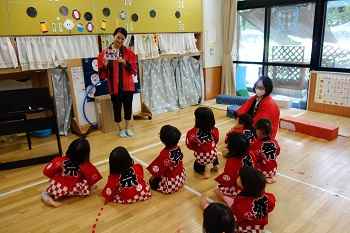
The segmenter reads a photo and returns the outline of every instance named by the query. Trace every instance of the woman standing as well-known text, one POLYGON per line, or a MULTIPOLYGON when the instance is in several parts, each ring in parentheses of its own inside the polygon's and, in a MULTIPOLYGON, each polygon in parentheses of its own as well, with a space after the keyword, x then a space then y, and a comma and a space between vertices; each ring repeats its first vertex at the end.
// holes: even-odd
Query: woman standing
POLYGON ((256 82, 253 89, 256 95, 248 99, 248 101, 243 104, 234 114, 239 117, 244 114, 249 114, 253 119, 253 124, 254 126, 258 120, 263 119, 267 119, 271 121, 272 125, 272 132, 271 134, 272 138, 275 138, 279 127, 280 114, 280 110, 277 104, 270 95, 273 89, 273 84, 272 80, 268 77, 262 76, 256 82))
POLYGON ((131 137, 135 134, 129 129, 129 121, 131 120, 132 112, 133 95, 135 91, 135 85, 133 79, 133 75, 136 75, 137 71, 137 57, 132 51, 123 45, 127 35, 127 30, 119 26, 113 34, 114 38, 113 43, 107 48, 102 50, 102 51, 98 56, 98 63, 100 79, 107 79, 112 102, 113 105, 114 117, 118 127, 120 137, 131 137), (122 105, 124 110, 125 129, 122 129, 121 122, 122 121, 121 114, 122 105))

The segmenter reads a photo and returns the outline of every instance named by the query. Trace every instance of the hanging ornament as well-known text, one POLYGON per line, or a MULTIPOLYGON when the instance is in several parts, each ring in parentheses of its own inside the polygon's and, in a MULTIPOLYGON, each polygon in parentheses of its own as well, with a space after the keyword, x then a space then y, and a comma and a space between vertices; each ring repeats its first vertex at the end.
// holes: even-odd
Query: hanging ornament
POLYGON ((71 31, 74 27, 75 25, 72 20, 68 19, 64 21, 63 25, 66 30, 71 31))
POLYGON ((72 12, 72 17, 76 20, 80 20, 81 15, 79 11, 76 9, 75 8, 72 12))
POLYGON ((90 21, 88 24, 87 22, 86 29, 88 32, 93 32, 94 28, 94 26, 90 21))

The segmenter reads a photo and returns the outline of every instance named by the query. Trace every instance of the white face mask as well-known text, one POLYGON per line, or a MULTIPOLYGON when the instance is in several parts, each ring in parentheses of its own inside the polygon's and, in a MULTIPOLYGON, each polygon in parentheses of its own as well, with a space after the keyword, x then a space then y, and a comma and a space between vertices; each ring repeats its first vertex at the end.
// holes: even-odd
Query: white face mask
POLYGON ((255 89, 255 92, 258 97, 261 97, 265 95, 265 90, 257 89, 255 89))

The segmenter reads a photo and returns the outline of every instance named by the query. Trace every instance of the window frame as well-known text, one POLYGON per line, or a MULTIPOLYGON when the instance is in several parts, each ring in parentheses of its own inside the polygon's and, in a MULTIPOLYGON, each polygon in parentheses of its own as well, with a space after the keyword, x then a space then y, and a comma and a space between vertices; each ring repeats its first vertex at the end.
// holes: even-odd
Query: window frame
POLYGON ((337 0, 301 0, 296 3, 295 0, 246 0, 244 1, 238 1, 237 11, 243 10, 261 8, 265 8, 264 36, 264 40, 263 61, 261 62, 244 61, 240 60, 234 60, 233 63, 238 64, 251 64, 262 65, 262 71, 263 75, 268 75, 268 66, 278 66, 293 67, 308 68, 312 71, 324 71, 335 72, 350 73, 350 68, 344 68, 322 67, 322 57, 324 38, 325 34, 326 18, 327 8, 328 2, 337 0), (277 6, 294 5, 301 4, 304 3, 315 3, 315 12, 313 30, 312 39, 312 43, 311 58, 310 63, 295 63, 273 62, 268 62, 269 52, 270 29, 271 25, 271 8, 277 6))

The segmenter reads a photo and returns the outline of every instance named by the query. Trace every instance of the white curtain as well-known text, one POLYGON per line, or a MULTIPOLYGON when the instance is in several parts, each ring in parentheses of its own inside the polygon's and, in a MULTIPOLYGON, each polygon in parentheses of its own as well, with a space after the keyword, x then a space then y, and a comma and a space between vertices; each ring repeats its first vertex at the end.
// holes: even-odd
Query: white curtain
POLYGON ((223 56, 222 75, 221 84, 221 93, 228 95, 236 95, 235 86, 235 70, 232 63, 232 51, 235 34, 236 25, 237 9, 237 0, 224 0, 223 9, 223 16, 224 20, 223 25, 223 56))
POLYGON ((159 50, 158 45, 156 40, 157 36, 158 35, 150 34, 135 34, 134 37, 134 52, 138 55, 139 59, 151 58, 155 58, 159 57, 159 50))
POLYGON ((14 68, 18 67, 18 62, 15 50, 11 42, 11 39, 8 37, 0 37, 0 68, 14 68))
POLYGON ((198 50, 196 47, 196 40, 194 36, 194 33, 162 33, 164 34, 159 34, 159 47, 161 54, 178 54, 191 53, 198 52, 198 50))
POLYGON ((53 36, 47 37, 42 36, 38 37, 16 37, 20 63, 23 70, 46 69, 55 67, 59 65, 63 65, 64 60, 71 59, 95 57, 98 53, 98 45, 97 36, 53 36))

